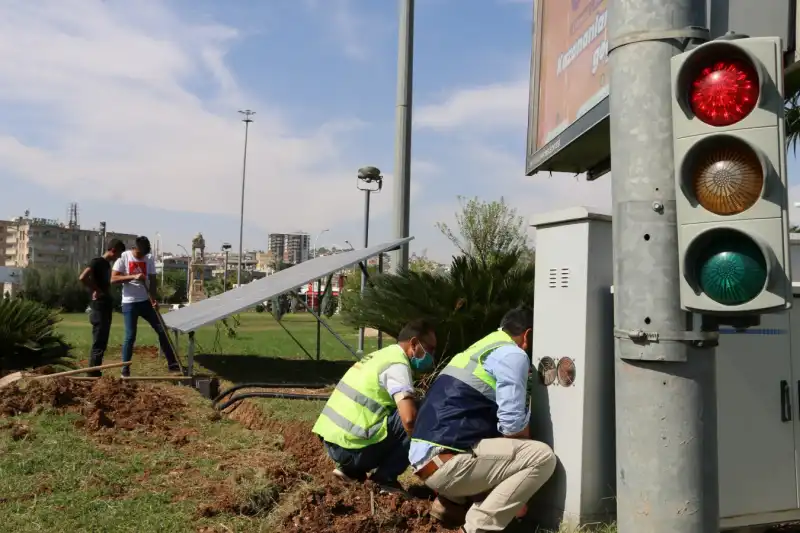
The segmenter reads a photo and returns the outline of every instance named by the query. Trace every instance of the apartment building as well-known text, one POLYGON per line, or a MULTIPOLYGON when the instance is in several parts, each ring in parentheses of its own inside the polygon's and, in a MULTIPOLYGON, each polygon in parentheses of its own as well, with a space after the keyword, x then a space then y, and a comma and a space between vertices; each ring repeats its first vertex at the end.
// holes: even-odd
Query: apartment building
POLYGON ((282 258, 284 263, 292 265, 300 263, 308 260, 310 256, 310 234, 303 232, 296 232, 294 233, 276 234, 274 233, 269 235, 268 246, 268 251, 278 258, 282 258))
MULTIPOLYGON (((69 226, 52 219, 19 217, 13 220, 0 222, 0 235, 5 236, 2 240, 5 266, 22 267, 35 266, 51 266, 64 265, 79 268, 101 253, 104 247, 103 236, 99 229, 82 229, 76 225, 69 226)), ((111 232, 107 232, 105 236, 106 243, 115 238, 120 240, 129 248, 135 244, 136 235, 111 232)))

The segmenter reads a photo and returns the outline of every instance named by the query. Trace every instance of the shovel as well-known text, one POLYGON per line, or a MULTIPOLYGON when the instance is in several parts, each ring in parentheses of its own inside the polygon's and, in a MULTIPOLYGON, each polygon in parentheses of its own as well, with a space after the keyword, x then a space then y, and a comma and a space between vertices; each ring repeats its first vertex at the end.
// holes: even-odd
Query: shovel
POLYGON ((84 368, 51 374, 37 375, 29 373, 15 372, 0 379, 0 389, 8 386, 20 380, 25 379, 36 381, 45 379, 75 375, 97 370, 102 370, 126 366, 131 364, 131 362, 121 362, 119 363, 111 363, 103 365, 84 368))
MULTIPOLYGON (((186 374, 182 364, 181 364, 178 352, 175 347, 169 332, 164 321, 158 306, 153 306, 160 325, 167 339, 167 341, 174 355, 179 368, 181 374, 185 376, 186 374)), ((149 278, 145 278, 145 285, 149 293, 150 289, 150 285, 149 278)))

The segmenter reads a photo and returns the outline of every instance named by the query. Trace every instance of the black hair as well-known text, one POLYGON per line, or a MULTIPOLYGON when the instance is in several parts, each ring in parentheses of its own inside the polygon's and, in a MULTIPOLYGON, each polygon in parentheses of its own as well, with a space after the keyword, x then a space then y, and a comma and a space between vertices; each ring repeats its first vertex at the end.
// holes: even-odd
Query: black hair
POLYGON ((533 328, 533 310, 526 307, 518 307, 507 312, 502 319, 500 326, 502 330, 512 336, 517 336, 521 335, 527 330, 533 328))
POLYGON ((107 250, 110 251, 114 250, 120 253, 124 252, 126 248, 125 244, 121 240, 117 239, 113 239, 108 242, 107 246, 107 250))
POLYGON ((145 254, 150 253, 151 249, 151 245, 149 239, 145 236, 138 236, 135 241, 135 246, 137 250, 145 254))
POLYGON ((403 327, 397 337, 397 342, 403 342, 408 341, 415 337, 419 339, 419 338, 436 331, 431 322, 424 319, 417 319, 409 322, 403 327))

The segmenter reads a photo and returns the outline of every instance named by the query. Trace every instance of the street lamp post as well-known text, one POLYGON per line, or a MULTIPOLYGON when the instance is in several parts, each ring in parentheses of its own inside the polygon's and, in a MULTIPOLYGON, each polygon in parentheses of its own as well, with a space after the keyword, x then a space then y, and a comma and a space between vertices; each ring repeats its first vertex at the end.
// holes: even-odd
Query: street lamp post
MULTIPOLYGON (((410 226, 411 164, 413 68, 414 42, 414 0, 400 0, 398 46, 396 102, 396 112, 394 184, 394 238, 404 238, 409 236, 410 226)), ((406 242, 397 250, 392 252, 391 269, 394 274, 408 268, 409 246, 406 242)))
POLYGON ((226 242, 222 244, 222 249, 224 253, 224 262, 223 285, 223 292, 227 292, 228 269, 228 265, 229 251, 232 247, 231 244, 226 242))
POLYGON ((249 128, 249 124, 254 121, 250 117, 256 113, 248 109, 243 111, 238 112, 244 116, 242 120, 245 124, 245 134, 241 192, 240 221, 239 244, 239 252, 237 268, 237 285, 241 286, 241 281, 243 254, 243 231, 244 213, 245 191, 246 166, 247 158, 247 148, 249 128))
MULTIPOLYGON (((377 193, 381 191, 383 182, 383 178, 380 169, 370 166, 359 168, 357 178, 357 188, 365 192, 364 237, 364 248, 368 248, 369 234, 370 197, 372 193, 377 193)), ((364 349, 364 342, 365 330, 363 326, 359 328, 358 353, 363 353, 364 349)), ((365 259, 364 268, 361 275, 361 295, 363 298, 367 279, 365 271, 367 266, 365 259)))
POLYGON ((179 244, 176 245, 183 250, 187 257, 186 270, 187 279, 186 282, 186 297, 188 303, 190 288, 190 282, 191 254, 187 251, 185 247, 179 244))
POLYGON ((313 258, 317 258, 317 244, 320 237, 325 233, 331 230, 327 229, 323 229, 316 237, 314 242, 313 251, 313 258))
POLYGON ((165 267, 162 248, 162 241, 160 232, 156 232, 156 252, 155 256, 158 261, 160 258, 161 266, 161 282, 160 284, 163 288, 164 284, 165 267))

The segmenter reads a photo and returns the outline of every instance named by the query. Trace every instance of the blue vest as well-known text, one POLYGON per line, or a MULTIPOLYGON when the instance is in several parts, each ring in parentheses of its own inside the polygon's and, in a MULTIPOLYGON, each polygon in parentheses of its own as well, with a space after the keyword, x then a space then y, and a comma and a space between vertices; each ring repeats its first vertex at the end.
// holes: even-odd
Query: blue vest
POLYGON ((499 331, 488 335, 460 354, 456 355, 436 379, 427 394, 418 412, 412 440, 433 444, 460 452, 468 451, 482 439, 501 437, 497 427, 498 419, 497 414, 498 408, 495 396, 496 385, 493 378, 482 368, 485 357, 494 350, 502 346, 514 343, 505 332, 499 331))

